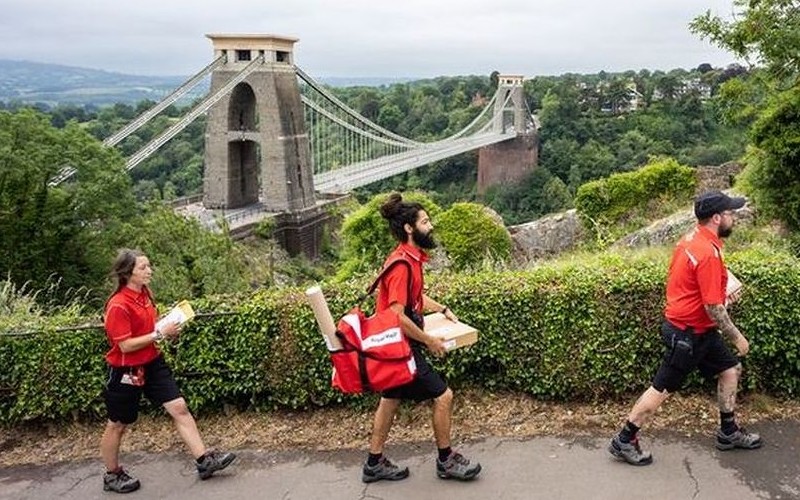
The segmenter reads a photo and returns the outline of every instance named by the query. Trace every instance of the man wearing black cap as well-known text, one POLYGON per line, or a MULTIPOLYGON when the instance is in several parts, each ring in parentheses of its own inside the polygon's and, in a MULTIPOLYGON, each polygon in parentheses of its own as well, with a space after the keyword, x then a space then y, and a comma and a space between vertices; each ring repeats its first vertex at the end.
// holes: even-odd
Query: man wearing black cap
POLYGON ((722 239, 730 235, 734 223, 732 211, 744 206, 745 198, 732 198, 719 191, 711 191, 698 196, 693 207, 699 224, 679 241, 672 256, 666 288, 665 320, 661 328, 662 338, 667 348, 662 362, 650 386, 634 405, 622 430, 612 440, 608 450, 612 455, 633 465, 647 465, 652 463, 652 454, 641 450, 637 435, 639 429, 667 398, 669 394, 679 389, 690 372, 696 368, 705 376, 718 378, 718 400, 721 424, 716 436, 716 447, 721 450, 760 448, 762 442, 761 437, 738 426, 734 418, 734 410, 741 365, 724 343, 720 332, 733 342, 740 356, 746 356, 750 344, 729 318, 725 305, 739 297, 726 297, 728 275, 722 255, 722 239))

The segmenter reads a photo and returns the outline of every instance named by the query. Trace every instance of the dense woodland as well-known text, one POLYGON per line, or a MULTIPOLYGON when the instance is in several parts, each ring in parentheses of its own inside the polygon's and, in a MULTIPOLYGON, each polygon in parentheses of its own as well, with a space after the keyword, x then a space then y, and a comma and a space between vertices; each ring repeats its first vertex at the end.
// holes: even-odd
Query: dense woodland
MULTIPOLYGON (((800 129, 800 50, 796 35, 800 22, 799 14, 779 0, 766 0, 754 5, 733 1, 743 15, 731 22, 707 14, 696 19, 690 29, 752 65, 715 68, 705 64, 691 70, 649 71, 532 77, 524 83, 527 105, 540 122, 540 166, 518 185, 489 190, 481 199, 475 191, 476 153, 465 154, 358 190, 360 202, 382 191, 420 189, 444 209, 460 201, 477 201, 496 209, 510 225, 572 206, 579 187, 589 181, 639 168, 652 157, 670 157, 690 167, 744 159, 748 166, 741 184, 766 216, 775 216, 795 231, 800 225, 800 129)), ((0 298, 34 292, 37 301, 63 302, 66 290, 90 295, 96 305, 107 288, 105 275, 112 250, 121 246, 141 246, 158 262, 164 288, 191 290, 193 296, 244 290, 266 283, 252 273, 254 257, 222 235, 212 234, 166 210, 158 201, 198 193, 202 188, 204 119, 199 119, 128 175, 123 161, 185 112, 185 108, 172 107, 114 149, 104 148, 100 142, 154 104, 146 101, 134 106, 122 104, 98 108, 67 105, 52 107, 0 102, 0 270, 4 275, 0 298), (77 180, 52 189, 46 183, 66 164, 78 168, 77 180)), ((332 88, 341 99, 368 118, 404 136, 420 140, 440 139, 462 128, 495 91, 497 72, 485 76, 447 77, 379 87, 332 88)))

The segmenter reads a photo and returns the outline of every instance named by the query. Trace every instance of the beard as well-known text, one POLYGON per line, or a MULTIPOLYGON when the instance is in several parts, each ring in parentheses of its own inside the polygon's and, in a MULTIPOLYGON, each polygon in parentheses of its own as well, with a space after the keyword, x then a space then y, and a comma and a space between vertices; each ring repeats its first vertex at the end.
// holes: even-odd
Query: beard
POLYGON ((719 226, 717 231, 719 239, 720 238, 726 238, 731 235, 732 231, 732 226, 725 227, 719 226))
POLYGON ((436 248, 437 244, 432 235, 431 234, 432 230, 427 233, 423 233, 418 230, 415 227, 412 233, 412 239, 417 246, 424 249, 428 250, 436 248))

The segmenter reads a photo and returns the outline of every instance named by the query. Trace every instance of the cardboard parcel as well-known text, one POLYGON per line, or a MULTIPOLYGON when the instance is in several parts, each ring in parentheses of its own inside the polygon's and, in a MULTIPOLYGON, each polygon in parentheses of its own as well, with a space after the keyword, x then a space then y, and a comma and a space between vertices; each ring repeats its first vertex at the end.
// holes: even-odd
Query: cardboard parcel
POLYGON ((727 273, 727 281, 726 294, 725 305, 727 306, 731 301, 732 296, 742 291, 743 286, 741 282, 733 273, 728 270, 727 273))
POLYGON ((186 300, 182 300, 165 315, 156 322, 156 329, 161 330, 168 324, 173 322, 182 325, 195 317, 195 313, 190 303, 186 300))
POLYGON ((440 313, 434 313, 425 316, 425 333, 442 338, 446 349, 449 351, 476 343, 478 339, 478 331, 473 327, 461 322, 453 322, 446 318, 444 314, 440 313))

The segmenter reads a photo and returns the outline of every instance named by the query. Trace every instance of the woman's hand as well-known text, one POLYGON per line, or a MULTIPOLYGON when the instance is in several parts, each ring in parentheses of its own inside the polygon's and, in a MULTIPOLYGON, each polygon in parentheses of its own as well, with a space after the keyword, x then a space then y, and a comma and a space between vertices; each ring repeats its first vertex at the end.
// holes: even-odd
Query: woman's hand
POLYGON ((178 337, 180 333, 182 328, 180 324, 176 322, 170 322, 163 326, 160 330, 164 337, 168 339, 173 339, 178 337))

